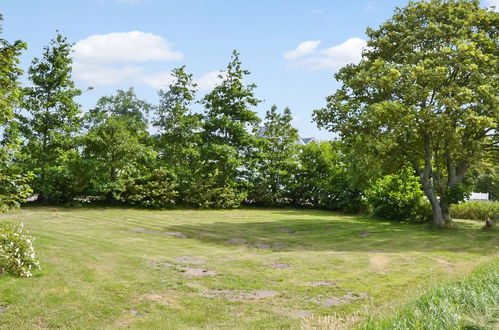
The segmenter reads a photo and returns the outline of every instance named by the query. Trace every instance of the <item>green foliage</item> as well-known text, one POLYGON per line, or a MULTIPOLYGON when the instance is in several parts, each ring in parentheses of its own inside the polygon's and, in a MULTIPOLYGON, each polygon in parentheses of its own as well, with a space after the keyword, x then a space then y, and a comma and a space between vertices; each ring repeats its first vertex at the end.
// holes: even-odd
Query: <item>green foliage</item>
POLYGON ((137 206, 159 209, 163 209, 174 206, 178 197, 177 184, 175 176, 164 168, 159 168, 155 169, 145 169, 140 176, 126 182, 124 191, 122 192, 120 197, 122 202, 132 205, 139 205, 137 206))
POLYGON ((452 218, 478 220, 485 221, 489 219, 499 221, 499 202, 495 201, 467 201, 458 204, 452 205, 450 209, 451 214, 452 218))
POLYGON ((25 111, 18 114, 21 130, 26 140, 22 153, 21 163, 26 170, 33 171, 36 175, 33 184, 34 191, 39 194, 39 200, 59 202, 61 196, 65 196, 64 183, 67 179, 63 161, 68 157, 65 153, 70 152, 75 146, 74 136, 80 125, 80 105, 73 99, 80 95, 81 91, 75 87, 71 76, 72 72, 71 44, 62 35, 58 34, 44 49, 42 59, 35 58, 28 71, 28 77, 31 84, 23 89, 24 96, 22 106, 25 111))
POLYGON ((32 177, 28 175, 19 174, 15 173, 9 173, 6 171, 2 171, 0 174, 0 213, 19 207, 21 202, 23 202, 32 194, 32 190, 29 185, 30 180, 31 181, 32 177))
POLYGON ((32 272, 40 269, 39 261, 37 260, 32 243, 34 239, 24 228, 22 223, 19 225, 8 222, 0 222, 0 271, 4 271, 9 274, 21 277, 32 277, 32 272))
POLYGON ((147 127, 147 121, 145 116, 153 107, 147 102, 137 97, 133 88, 129 88, 127 91, 121 90, 117 90, 115 95, 101 97, 94 108, 90 110, 89 114, 86 117, 86 121, 92 125, 97 125, 103 121, 109 116, 114 116, 122 118, 127 118, 129 122, 131 130, 145 130, 147 127))
POLYGON ((492 159, 483 162, 480 167, 479 174, 476 179, 473 186, 473 191, 478 192, 489 193, 490 200, 499 201, 499 159, 492 159))
POLYGON ((155 136, 156 140, 155 147, 158 153, 158 160, 162 165, 170 169, 175 175, 179 191, 177 202, 181 203, 185 203, 186 196, 190 193, 191 186, 195 184, 196 176, 195 177, 196 168, 200 163, 200 147, 201 141, 199 132, 201 125, 202 116, 198 114, 193 114, 191 107, 195 100, 196 86, 192 79, 192 75, 185 72, 184 67, 172 70, 173 82, 169 85, 167 90, 161 90, 159 93, 159 105, 155 107, 155 119, 153 123, 158 130, 158 134, 155 136))
POLYGON ((245 84, 243 80, 250 72, 242 68, 238 52, 234 50, 231 60, 227 67, 227 71, 221 74, 222 82, 203 98, 202 102, 205 108, 205 115, 201 135, 203 142, 203 147, 201 148, 202 168, 199 179, 204 182, 209 182, 210 192, 207 196, 206 202, 211 205, 237 206, 247 192, 248 181, 247 179, 253 168, 254 164, 253 151, 256 145, 256 128, 260 120, 256 113, 252 108, 261 102, 254 95, 253 91, 257 86, 253 84, 245 84), (231 201, 215 201, 214 198, 229 198, 231 201))
POLYGON ((449 202, 446 198, 448 190, 461 183, 469 167, 476 163, 487 153, 497 148, 497 135, 491 134, 498 125, 498 78, 499 13, 482 8, 479 1, 455 0, 411 1, 405 8, 397 9, 394 15, 377 30, 368 29, 368 46, 360 63, 344 67, 335 76, 344 85, 328 98, 326 108, 314 112, 314 118, 320 126, 339 133, 343 140, 360 154, 372 154, 387 169, 400 167, 405 163, 410 163, 419 176, 423 189, 433 208, 433 223, 438 227, 449 218, 448 213, 449 202))
POLYGON ((499 260, 495 259, 481 267, 465 278, 456 282, 439 285, 421 296, 396 313, 382 318, 373 318, 359 328, 366 329, 486 329, 491 325, 486 321, 493 321, 497 316, 497 307, 499 303, 499 260))
MULTIPOLYGON (((19 147, 19 143, 17 126, 13 119, 13 108, 18 105, 21 93, 18 80, 23 71, 18 67, 20 52, 26 48, 26 44, 18 40, 12 44, 4 39, 0 39, 0 138, 2 138, 0 145, 0 213, 19 206, 19 203, 25 200, 31 192, 28 183, 30 176, 24 174, 15 167, 14 160, 17 155, 19 147)), ((0 13, 0 24, 3 19, 0 13)), ((0 34, 2 31, 1 24, 0 26, 0 34)))
POLYGON ((424 196, 418 179, 414 174, 412 169, 407 167, 394 174, 385 176, 374 183, 366 192, 367 203, 372 207, 374 215, 381 218, 393 220, 427 221, 431 216, 431 211, 428 204, 424 199, 424 196))
POLYGON ((256 160, 254 169, 251 174, 251 189, 248 197, 248 201, 261 205, 272 206, 285 204, 289 201, 290 189, 298 164, 298 146, 296 143, 299 137, 296 129, 291 126, 292 116, 289 108, 285 108, 282 114, 278 113, 277 106, 273 105, 266 113, 264 126, 259 131, 256 160))
POLYGON ((341 145, 337 142, 323 142, 319 143, 311 143, 302 147, 299 156, 299 166, 296 175, 296 179, 293 184, 292 193, 293 203, 297 205, 349 212, 357 212, 363 210, 365 206, 362 193, 356 188, 348 169, 347 165, 343 162, 343 156, 341 152, 341 145))

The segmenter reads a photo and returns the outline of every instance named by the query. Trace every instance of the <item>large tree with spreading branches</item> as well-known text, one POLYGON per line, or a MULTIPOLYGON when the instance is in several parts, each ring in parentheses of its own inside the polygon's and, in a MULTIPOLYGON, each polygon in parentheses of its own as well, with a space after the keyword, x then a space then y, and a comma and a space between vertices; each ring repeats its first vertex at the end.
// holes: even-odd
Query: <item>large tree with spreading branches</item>
POLYGON ((339 133, 342 139, 361 153, 377 156, 379 161, 386 162, 385 168, 398 168, 404 163, 410 164, 419 178, 422 188, 432 207, 433 221, 434 226, 441 226, 449 220, 449 205, 462 198, 462 183, 469 168, 487 154, 498 150, 499 98, 498 94, 499 36, 499 13, 482 7, 478 0, 432 0, 411 2, 404 8, 397 8, 392 18, 384 23, 377 29, 367 29, 368 45, 359 64, 347 65, 336 74, 336 78, 343 86, 327 99, 327 106, 323 109, 315 111, 315 119, 320 126, 339 133))

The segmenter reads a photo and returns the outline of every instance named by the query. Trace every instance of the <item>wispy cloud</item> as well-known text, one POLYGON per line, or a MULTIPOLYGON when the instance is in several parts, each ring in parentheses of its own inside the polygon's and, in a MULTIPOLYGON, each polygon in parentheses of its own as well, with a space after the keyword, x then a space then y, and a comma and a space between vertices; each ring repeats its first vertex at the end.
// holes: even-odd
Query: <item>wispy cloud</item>
POLYGON ((306 41, 301 43, 300 43, 296 48, 283 54, 283 58, 287 60, 294 60, 302 57, 308 55, 316 53, 316 50, 319 45, 322 41, 306 41))
POLYGON ((295 50, 284 54, 284 58, 291 61, 300 66, 304 66, 312 70, 318 70, 323 69, 332 70, 336 70, 350 63, 356 63, 360 61, 362 56, 362 50, 366 47, 367 43, 365 40, 357 37, 348 39, 340 44, 324 49, 316 51, 320 41, 315 41, 316 44, 312 52, 304 53, 299 56, 286 56, 286 54, 296 51, 304 44, 308 42, 300 44, 295 50))

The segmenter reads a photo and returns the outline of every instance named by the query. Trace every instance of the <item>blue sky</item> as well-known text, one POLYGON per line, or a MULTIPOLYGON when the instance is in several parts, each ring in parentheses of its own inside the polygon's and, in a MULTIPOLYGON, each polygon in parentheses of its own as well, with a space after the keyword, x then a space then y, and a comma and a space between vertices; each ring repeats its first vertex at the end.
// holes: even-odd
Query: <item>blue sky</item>
MULTIPOLYGON (((75 44, 75 80, 80 88, 94 87, 79 99, 84 110, 91 108, 100 96, 112 94, 116 89, 133 86, 139 96, 152 102, 157 102, 157 89, 168 85, 169 77, 168 72, 175 67, 186 65, 188 72, 193 73, 202 90, 200 96, 216 83, 217 71, 226 68, 232 49, 239 50, 245 68, 253 72, 246 81, 257 83, 256 95, 265 101, 257 109, 261 115, 273 104, 290 107, 295 118, 294 124, 304 137, 313 136, 323 139, 331 138, 332 134, 318 130, 311 120, 311 111, 325 105, 325 97, 338 87, 332 74, 342 65, 357 60, 364 42, 366 27, 376 27, 391 16, 395 7, 407 4, 408 0, 301 0, 249 0, 245 1, 215 0, 23 0, 3 1, 0 10, 4 16, 3 37, 9 40, 21 39, 29 44, 22 58, 22 67, 26 69, 33 57, 40 56, 42 49, 58 30, 75 44)), ((484 5, 497 4, 498 0, 484 0, 484 5)))

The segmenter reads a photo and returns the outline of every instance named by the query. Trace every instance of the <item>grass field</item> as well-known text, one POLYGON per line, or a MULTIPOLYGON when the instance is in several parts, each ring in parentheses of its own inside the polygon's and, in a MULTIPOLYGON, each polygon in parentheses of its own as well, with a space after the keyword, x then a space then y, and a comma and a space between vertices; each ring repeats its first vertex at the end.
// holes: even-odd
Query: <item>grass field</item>
POLYGON ((22 221, 36 239, 35 246, 43 269, 32 278, 20 279, 0 274, 0 327, 18 329, 63 327, 101 329, 123 327, 151 329, 218 328, 299 328, 303 320, 332 314, 361 321, 369 314, 385 312, 403 304, 436 283, 459 278, 468 273, 479 264, 497 257, 499 242, 498 232, 481 230, 481 222, 459 221, 457 230, 432 230, 423 225, 392 223, 374 220, 364 216, 350 216, 322 211, 300 210, 265 210, 255 209, 220 211, 181 210, 165 211, 102 208, 95 209, 32 208, 0 216, 0 221, 11 219, 22 221))

